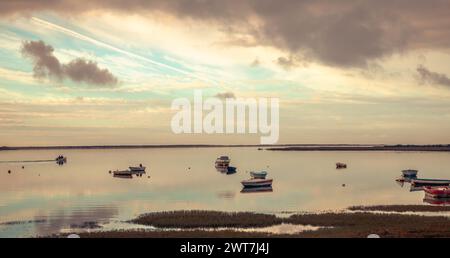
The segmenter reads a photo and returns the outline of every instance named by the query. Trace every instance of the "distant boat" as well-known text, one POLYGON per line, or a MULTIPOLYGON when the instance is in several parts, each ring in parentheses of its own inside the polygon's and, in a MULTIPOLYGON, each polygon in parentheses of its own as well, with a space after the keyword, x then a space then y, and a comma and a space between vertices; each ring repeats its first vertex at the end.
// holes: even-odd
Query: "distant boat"
POLYGON ((446 186, 442 186, 444 187, 424 187, 424 190, 427 195, 434 198, 450 198, 450 187, 446 186))
POLYGON ((339 162, 337 162, 336 165, 336 169, 340 169, 347 168, 347 164, 339 162))
POLYGON ((424 186, 450 186, 450 180, 436 179, 411 179, 411 185, 415 187, 424 186))
POLYGON ((229 166, 231 160, 230 159, 228 156, 221 156, 217 158, 215 162, 216 167, 225 167, 229 166))
POLYGON ((140 173, 145 173, 146 168, 144 165, 143 167, 141 163, 140 165, 135 167, 131 166, 129 168, 131 172, 140 173))
POLYGON ((418 170, 410 169, 405 169, 407 170, 402 170, 402 176, 406 178, 417 178, 417 176, 418 170))
POLYGON ((129 170, 115 170, 117 171, 113 171, 113 175, 116 176, 132 176, 133 174, 133 172, 129 170))
POLYGON ((244 187, 247 188, 271 187, 272 185, 273 179, 248 179, 250 180, 245 180, 241 182, 244 187))
POLYGON ((59 156, 55 159, 56 162, 61 163, 66 163, 67 161, 67 157, 65 157, 61 155, 59 156))
POLYGON ((260 172, 251 171, 250 174, 252 178, 259 179, 265 179, 267 175, 267 172, 265 171, 258 171, 260 172))

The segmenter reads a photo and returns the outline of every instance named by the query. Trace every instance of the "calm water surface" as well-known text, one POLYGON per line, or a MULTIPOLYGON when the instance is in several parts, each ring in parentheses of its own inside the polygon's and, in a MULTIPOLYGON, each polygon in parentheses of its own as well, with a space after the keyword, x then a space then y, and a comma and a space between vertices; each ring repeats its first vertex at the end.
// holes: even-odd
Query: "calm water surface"
POLYGON ((450 178, 450 153, 410 152, 290 152, 259 151, 255 148, 195 148, 191 149, 140 149, 118 150, 72 150, 8 151, 0 152, 0 161, 15 160, 33 160, 52 159, 61 153, 68 157, 68 163, 62 166, 52 163, 0 163, 0 236, 27 236, 46 235, 82 225, 87 222, 105 223, 129 219, 146 212, 167 210, 196 209, 269 212, 335 210, 354 205, 399 204, 423 204, 423 192, 410 192, 408 187, 401 188, 394 180, 403 168, 418 168, 420 177, 435 178, 450 178), (267 170, 270 178, 274 179, 272 192, 256 193, 242 193, 240 181, 249 178, 248 170, 267 170), (107 171, 126 168, 141 163, 148 167, 146 176, 129 179, 115 178, 107 171), (230 155, 232 165, 238 168, 237 173, 228 176, 215 170, 214 162, 218 155, 230 155), (349 168, 342 170, 335 170, 336 161, 348 163, 349 168))

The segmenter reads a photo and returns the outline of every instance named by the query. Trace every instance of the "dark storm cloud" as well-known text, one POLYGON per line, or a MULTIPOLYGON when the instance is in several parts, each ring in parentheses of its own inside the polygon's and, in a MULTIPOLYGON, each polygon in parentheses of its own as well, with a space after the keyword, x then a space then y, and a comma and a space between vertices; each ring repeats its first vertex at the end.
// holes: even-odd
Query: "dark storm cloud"
POLYGON ((419 80, 423 83, 434 85, 438 85, 449 86, 450 88, 450 78, 444 74, 439 73, 431 71, 425 67, 421 65, 419 65, 416 69, 420 76, 419 80))
POLYGON ((85 83, 105 86, 108 85, 116 85, 118 82, 117 78, 106 69, 99 68, 96 62, 91 61, 80 58, 73 60, 66 64, 62 64, 53 54, 54 50, 52 46, 46 44, 42 41, 27 41, 23 43, 21 51, 23 55, 32 59, 34 66, 33 68, 34 76, 38 78, 51 78, 60 80, 68 78, 75 82, 81 82, 85 83))
POLYGON ((84 1, 66 0, 60 1, 52 0, 34 1, 18 0, 0 2, 0 14, 20 14, 46 10, 74 15, 78 13, 96 10, 105 10, 124 13, 140 13, 147 16, 154 11, 161 12, 181 18, 186 18, 203 22, 213 23, 220 26, 229 33, 247 34, 246 39, 261 45, 276 47, 290 55, 306 56, 308 60, 314 60, 331 66, 350 67, 366 67, 370 62, 396 53, 418 48, 450 48, 450 16, 447 12, 450 8, 450 0, 432 0, 428 1, 418 0, 345 0, 341 1, 329 0, 286 0, 282 1, 266 0, 211 0, 207 1, 195 0, 130 0, 126 1, 110 0, 100 0, 84 1))

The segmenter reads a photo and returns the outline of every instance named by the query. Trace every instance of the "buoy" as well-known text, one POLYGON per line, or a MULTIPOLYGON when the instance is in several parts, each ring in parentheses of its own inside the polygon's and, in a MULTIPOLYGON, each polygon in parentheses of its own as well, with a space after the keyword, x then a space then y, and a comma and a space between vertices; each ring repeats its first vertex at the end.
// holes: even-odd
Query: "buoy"
POLYGON ((11 170, 8 170, 8 174, 11 174, 11 170))
POLYGON ((23 169, 26 167, 22 166, 22 170, 23 169))
POLYGON ((345 187, 346 185, 347 184, 342 184, 342 187, 345 187))

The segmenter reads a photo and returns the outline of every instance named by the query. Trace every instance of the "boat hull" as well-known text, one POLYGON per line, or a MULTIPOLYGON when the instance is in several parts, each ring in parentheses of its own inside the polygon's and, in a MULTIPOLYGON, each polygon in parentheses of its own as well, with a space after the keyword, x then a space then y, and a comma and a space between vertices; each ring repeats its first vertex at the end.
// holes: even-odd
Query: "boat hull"
POLYGON ((424 187, 424 190, 428 196, 435 198, 450 198, 450 187, 424 187))
POLYGON ((271 179, 251 179, 249 180, 245 180, 240 183, 246 188, 252 188, 267 187, 271 187, 272 185, 273 180, 271 179))
POLYGON ((425 186, 450 186, 450 180, 432 179, 411 179, 411 185, 416 187, 425 186))

